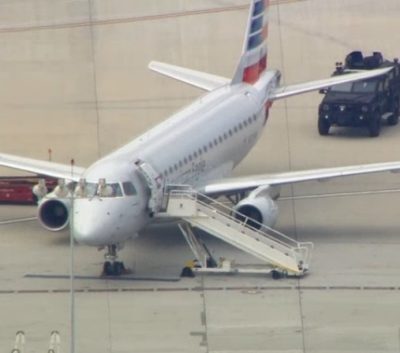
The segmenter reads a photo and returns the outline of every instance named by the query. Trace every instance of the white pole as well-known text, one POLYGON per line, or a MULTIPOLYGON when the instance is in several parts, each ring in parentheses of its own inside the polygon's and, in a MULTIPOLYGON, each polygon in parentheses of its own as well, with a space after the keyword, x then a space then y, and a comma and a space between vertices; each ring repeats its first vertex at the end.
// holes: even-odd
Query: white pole
MULTIPOLYGON (((70 337, 71 335, 70 348, 70 352, 75 353, 75 304, 74 281, 74 230, 73 225, 74 203, 74 190, 71 190, 71 205, 69 225, 70 229, 70 320, 71 330, 70 337)), ((71 175, 73 170, 74 161, 72 158, 71 163, 71 175)))

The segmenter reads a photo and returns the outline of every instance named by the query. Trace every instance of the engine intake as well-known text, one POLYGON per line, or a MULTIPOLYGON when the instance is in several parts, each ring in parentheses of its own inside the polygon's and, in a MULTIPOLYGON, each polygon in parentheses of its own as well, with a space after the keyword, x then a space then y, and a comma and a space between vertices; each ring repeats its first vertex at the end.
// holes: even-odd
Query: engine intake
POLYGON ((262 196, 258 197, 248 197, 239 202, 235 207, 235 210, 239 213, 236 213, 234 217, 244 222, 248 216, 247 224, 257 229, 261 228, 260 224, 266 225, 268 227, 272 227, 275 225, 278 215, 278 208, 275 202, 268 196, 262 196))
POLYGON ((68 200, 60 199, 45 199, 40 205, 38 209, 38 217, 42 225, 47 229, 51 231, 59 231, 64 229, 68 225, 69 221, 69 217, 70 203, 68 200))

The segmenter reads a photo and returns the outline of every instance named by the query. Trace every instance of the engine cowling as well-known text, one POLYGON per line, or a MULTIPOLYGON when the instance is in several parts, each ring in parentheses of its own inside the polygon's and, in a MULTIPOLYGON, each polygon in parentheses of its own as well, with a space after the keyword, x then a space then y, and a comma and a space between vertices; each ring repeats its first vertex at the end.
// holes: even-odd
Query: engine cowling
POLYGON ((51 231, 60 231, 64 229, 68 225, 69 221, 69 215, 71 206, 71 202, 67 199, 53 198, 46 198, 41 201, 38 210, 38 218, 41 223, 43 227, 51 231))
POLYGON ((260 223, 269 227, 273 227, 275 225, 278 215, 278 208, 276 204, 272 198, 268 196, 262 196, 258 197, 248 197, 240 201, 235 207, 235 210, 240 214, 235 214, 235 218, 245 221, 245 217, 251 218, 247 223, 251 226, 258 229, 260 228, 260 223), (257 222, 251 221, 253 220, 257 222))

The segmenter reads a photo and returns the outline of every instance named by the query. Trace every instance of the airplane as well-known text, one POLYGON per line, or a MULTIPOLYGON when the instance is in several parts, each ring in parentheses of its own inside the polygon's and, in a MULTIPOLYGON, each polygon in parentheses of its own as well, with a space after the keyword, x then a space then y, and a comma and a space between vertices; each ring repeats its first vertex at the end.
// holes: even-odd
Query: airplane
POLYGON ((7 154, 0 154, 0 165, 43 175, 59 178, 60 182, 54 191, 48 194, 44 183, 39 183, 33 190, 40 199, 38 206, 38 219, 45 229, 57 232, 69 226, 77 243, 106 249, 106 256, 103 268, 104 275, 121 275, 125 265, 118 260, 117 253, 121 246, 130 238, 141 232, 145 227, 157 221, 163 203, 164 191, 169 185, 188 185, 194 190, 213 197, 240 195, 234 207, 237 211, 267 226, 273 226, 278 216, 278 209, 275 201, 280 187, 286 184, 377 172, 400 170, 400 162, 379 163, 229 178, 234 168, 243 160, 260 138, 268 120, 271 106, 277 100, 347 82, 369 78, 385 73, 388 69, 360 72, 304 83, 284 86, 280 85, 281 74, 278 70, 268 69, 267 56, 268 19, 267 14, 269 0, 251 0, 242 52, 232 79, 154 61, 149 64, 149 68, 159 73, 202 89, 207 93, 163 122, 86 168, 51 162, 38 160, 7 154))

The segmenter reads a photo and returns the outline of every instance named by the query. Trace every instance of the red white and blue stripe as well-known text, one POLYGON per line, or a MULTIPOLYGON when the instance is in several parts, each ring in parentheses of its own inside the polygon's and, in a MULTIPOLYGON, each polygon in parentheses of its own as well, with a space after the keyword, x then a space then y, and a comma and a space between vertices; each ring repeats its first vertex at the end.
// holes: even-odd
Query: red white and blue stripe
POLYGON ((241 65, 243 69, 242 82, 252 84, 258 80, 261 73, 267 68, 267 53, 266 40, 268 36, 268 24, 267 11, 269 3, 269 0, 253 0, 250 12, 247 33, 244 45, 241 65))

